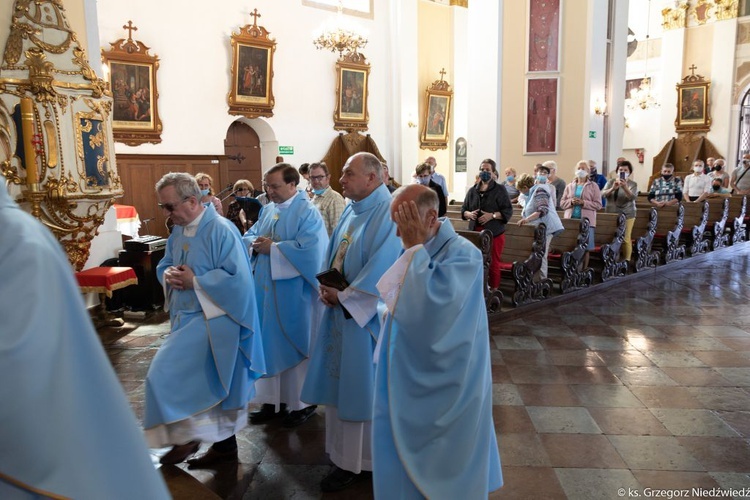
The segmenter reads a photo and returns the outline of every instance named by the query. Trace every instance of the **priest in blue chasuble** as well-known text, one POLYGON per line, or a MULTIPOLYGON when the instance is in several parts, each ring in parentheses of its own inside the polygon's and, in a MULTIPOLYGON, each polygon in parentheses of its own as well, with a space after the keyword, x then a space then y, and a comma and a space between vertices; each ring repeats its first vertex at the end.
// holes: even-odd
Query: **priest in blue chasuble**
POLYGON ((457 235, 447 218, 438 219, 438 199, 434 192, 425 186, 411 185, 395 191, 391 212, 405 249, 404 253, 379 281, 377 287, 387 310, 376 351, 377 366, 373 436, 373 468, 374 492, 377 499, 447 498, 486 499, 489 492, 502 487, 500 460, 492 415, 492 386, 488 327, 483 288, 482 254, 471 242, 457 235))
POLYGON ((342 273, 348 284, 343 291, 324 285, 320 285, 320 298, 326 307, 318 333, 302 394, 302 400, 309 403, 326 405, 326 450, 336 467, 320 484, 323 491, 340 490, 369 477, 372 469, 371 450, 371 426, 374 390, 374 374, 373 353, 379 330, 377 307, 379 299, 375 284, 398 257, 401 247, 389 215, 390 193, 382 181, 382 166, 377 157, 369 153, 357 153, 345 163, 340 181, 344 196, 350 199, 332 235, 325 261, 325 268, 335 268, 342 273))
POLYGON ((318 298, 318 284, 316 276, 322 269, 329 237, 320 212, 310 201, 306 193, 297 189, 300 177, 298 170, 286 163, 279 163, 265 173, 266 191, 271 202, 263 208, 258 222, 251 227, 243 238, 250 252, 261 328, 261 336, 266 362, 266 376, 256 381, 256 395, 253 402, 263 403, 262 409, 250 414, 250 423, 259 424, 280 416, 285 427, 301 425, 313 415, 316 407, 300 402, 300 395, 306 374, 310 352, 313 321, 322 306, 318 298))
POLYGON ((168 240, 165 255, 157 267, 157 276, 165 288, 166 304, 170 314, 171 332, 151 363, 146 379, 144 428, 151 447, 174 446, 160 461, 164 464, 177 464, 196 452, 202 441, 215 443, 206 454, 188 462, 195 468, 238 459, 235 433, 247 425, 247 405, 254 391, 254 383, 265 371, 253 282, 247 251, 235 226, 216 212, 213 206, 203 207, 199 186, 193 177, 184 173, 169 173, 156 184, 158 204, 176 225, 168 240))
POLYGON ((142 432, 87 312, 69 260, 51 232, 12 200, 6 188, 6 178, 0 173, 0 224, 5 235, 0 239, 0 316, 0 402, 0 499, 35 498, 116 499, 132 498, 167 499, 171 496, 159 472, 154 469, 142 432))

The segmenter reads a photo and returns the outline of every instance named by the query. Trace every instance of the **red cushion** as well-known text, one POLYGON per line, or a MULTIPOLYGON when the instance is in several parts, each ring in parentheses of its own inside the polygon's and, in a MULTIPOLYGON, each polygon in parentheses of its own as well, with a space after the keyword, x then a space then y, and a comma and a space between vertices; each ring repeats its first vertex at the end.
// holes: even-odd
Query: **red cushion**
POLYGON ((501 262, 499 265, 500 269, 503 270, 512 270, 513 264, 514 263, 501 262))

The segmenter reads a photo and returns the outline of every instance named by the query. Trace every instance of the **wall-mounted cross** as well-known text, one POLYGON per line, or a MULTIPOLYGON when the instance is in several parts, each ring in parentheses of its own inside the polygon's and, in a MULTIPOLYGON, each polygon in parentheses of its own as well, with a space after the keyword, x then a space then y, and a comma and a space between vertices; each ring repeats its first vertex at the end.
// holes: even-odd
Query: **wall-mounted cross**
POLYGON ((441 76, 441 81, 443 81, 443 78, 446 73, 445 69, 443 67, 439 73, 441 76))
POLYGON ((254 17, 254 26, 257 26, 257 20, 259 17, 263 17, 258 12, 256 7, 253 12, 249 15, 253 17, 254 17))
POLYGON ((129 20, 127 25, 123 25, 123 29, 127 29, 129 33, 128 38, 129 41, 132 41, 132 32, 138 30, 138 28, 133 25, 131 20, 129 20))
POLYGON ((695 70, 698 67, 693 64, 687 69, 691 70, 691 76, 695 76, 695 70))

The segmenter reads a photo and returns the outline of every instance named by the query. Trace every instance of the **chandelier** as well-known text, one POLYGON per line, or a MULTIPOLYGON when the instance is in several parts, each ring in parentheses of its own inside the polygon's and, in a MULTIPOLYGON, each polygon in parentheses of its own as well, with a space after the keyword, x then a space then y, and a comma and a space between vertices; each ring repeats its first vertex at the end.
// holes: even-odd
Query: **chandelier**
POLYGON ((648 3, 647 28, 645 50, 645 63, 644 76, 638 88, 630 90, 630 98, 626 99, 625 104, 630 109, 640 109, 644 110, 658 108, 660 105, 651 90, 651 80, 648 76, 649 43, 651 4, 651 0, 648 3))
POLYGON ((329 25, 323 27, 313 42, 316 48, 320 50, 330 50, 332 53, 338 51, 340 57, 346 52, 357 52, 358 49, 364 48, 368 41, 365 37, 359 34, 353 26, 347 26, 343 14, 343 1, 339 0, 335 22, 327 23, 329 25))

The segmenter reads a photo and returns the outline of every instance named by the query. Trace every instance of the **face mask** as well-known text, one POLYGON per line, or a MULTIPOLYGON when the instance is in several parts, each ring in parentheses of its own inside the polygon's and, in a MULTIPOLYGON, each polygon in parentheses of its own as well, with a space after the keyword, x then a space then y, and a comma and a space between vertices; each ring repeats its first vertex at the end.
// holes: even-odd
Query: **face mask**
POLYGON ((703 172, 703 168, 701 167, 694 167, 693 170, 696 174, 697 173, 703 172))
POLYGON ((506 181, 509 182, 513 182, 515 180, 515 176, 511 175, 509 175, 506 177, 506 181))
POLYGON ((715 165, 713 168, 713 170, 719 172, 717 171, 721 171, 722 167, 722 165, 715 165))
POLYGON ((210 189, 201 189, 200 191, 202 196, 207 196, 209 193, 210 189))
POLYGON ((480 180, 483 182, 488 182, 491 178, 491 173, 487 171, 481 171, 479 174, 480 180))
POLYGON ((713 191, 717 192, 721 189, 721 185, 713 185, 712 187, 713 191))
POLYGON ((322 195, 324 193, 326 189, 324 188, 322 189, 314 189, 312 190, 315 195, 322 195))
POLYGON ((672 174, 662 174, 662 178, 665 180, 669 180, 672 176, 672 174))
POLYGON ((583 170, 577 170, 576 172, 576 176, 579 178, 585 178, 589 176, 590 175, 587 171, 583 170))
POLYGON ((621 179, 627 179, 629 176, 629 172, 621 172, 620 175, 621 179))
POLYGON ((540 175, 542 174, 538 175, 537 175, 536 179, 539 183, 543 184, 547 182, 548 179, 546 175, 540 175))
MULTIPOLYGON (((418 177, 417 181, 418 179, 419 184, 424 185, 429 185, 430 179, 429 177, 423 178, 425 177, 418 177)), ((481 178, 481 173, 480 176, 481 178)))

